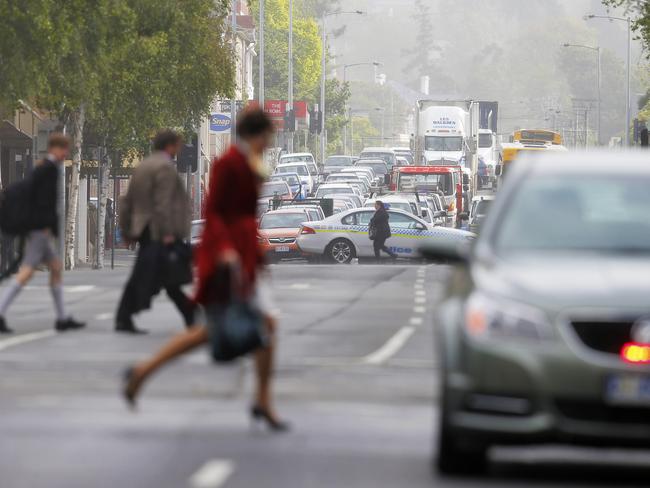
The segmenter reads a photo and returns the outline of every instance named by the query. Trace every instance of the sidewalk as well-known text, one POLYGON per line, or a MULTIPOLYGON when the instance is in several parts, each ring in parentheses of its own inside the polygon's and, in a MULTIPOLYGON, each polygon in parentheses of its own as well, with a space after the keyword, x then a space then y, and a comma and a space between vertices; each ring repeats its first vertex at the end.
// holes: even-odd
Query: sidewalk
MULTIPOLYGON (((132 251, 127 249, 117 248, 115 249, 114 264, 115 268, 130 268, 134 263, 136 255, 136 251, 132 251)), ((111 250, 106 250, 104 261, 104 269, 111 269, 111 250)), ((94 269, 92 263, 77 263, 75 269, 94 269)))

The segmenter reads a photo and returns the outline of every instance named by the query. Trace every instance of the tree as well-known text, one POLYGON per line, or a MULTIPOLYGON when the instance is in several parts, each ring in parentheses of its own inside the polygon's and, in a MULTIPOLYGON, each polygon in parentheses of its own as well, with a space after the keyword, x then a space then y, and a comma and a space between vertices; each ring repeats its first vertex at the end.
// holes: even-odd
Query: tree
POLYGON ((352 154, 357 154, 361 152, 365 146, 375 144, 375 142, 380 136, 380 132, 371 122, 368 117, 353 116, 351 119, 352 147, 352 154))
MULTIPOLYGON (((288 92, 288 52, 289 0, 266 0, 265 44, 266 48, 265 77, 266 99, 286 100, 288 92)), ((296 100, 302 100, 313 101, 310 96, 319 84, 321 73, 321 43, 318 24, 314 17, 304 15, 302 10, 294 6, 294 94, 296 100)), ((252 13, 257 18, 259 14, 259 0, 251 0, 252 13)), ((256 83, 259 78, 259 74, 256 69, 255 75, 256 83)))

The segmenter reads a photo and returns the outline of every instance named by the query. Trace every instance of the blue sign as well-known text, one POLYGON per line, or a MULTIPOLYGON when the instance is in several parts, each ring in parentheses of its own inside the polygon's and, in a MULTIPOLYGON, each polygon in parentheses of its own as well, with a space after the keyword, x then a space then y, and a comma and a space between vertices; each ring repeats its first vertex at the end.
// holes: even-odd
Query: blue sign
POLYGON ((210 130, 214 132, 225 132, 231 130, 231 117, 227 115, 223 114, 212 114, 210 118, 210 130))

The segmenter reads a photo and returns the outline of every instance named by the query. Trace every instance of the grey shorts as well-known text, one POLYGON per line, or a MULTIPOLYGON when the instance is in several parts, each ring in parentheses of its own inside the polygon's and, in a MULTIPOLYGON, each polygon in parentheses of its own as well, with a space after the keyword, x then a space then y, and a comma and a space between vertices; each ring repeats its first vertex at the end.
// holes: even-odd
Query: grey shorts
POLYGON ((54 239, 51 233, 47 230, 31 231, 27 236, 22 263, 22 266, 28 266, 34 268, 42 264, 49 264, 57 257, 54 244, 54 239))

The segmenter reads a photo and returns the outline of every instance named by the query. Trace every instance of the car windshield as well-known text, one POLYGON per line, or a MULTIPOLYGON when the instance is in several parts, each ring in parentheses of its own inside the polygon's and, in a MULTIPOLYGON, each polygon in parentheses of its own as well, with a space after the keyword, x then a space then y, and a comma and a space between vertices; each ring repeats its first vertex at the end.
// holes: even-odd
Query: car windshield
POLYGON ((361 155, 362 158, 375 159, 380 159, 384 161, 387 165, 392 166, 395 162, 395 156, 393 153, 383 152, 363 152, 361 155))
POLYGON ((492 134, 479 134, 479 148, 488 148, 492 147, 492 134))
POLYGON ((338 157, 334 156, 336 157, 328 157, 325 163, 325 166, 331 166, 340 167, 351 166, 352 162, 351 158, 347 157, 338 157))
POLYGON ((474 209, 473 211, 473 215, 487 215, 488 211, 492 204, 492 200, 481 200, 476 202, 475 203, 474 209))
POLYGON ((463 138, 456 136, 447 137, 441 136, 427 136, 425 139, 425 150, 430 151, 453 151, 455 152, 462 151, 463 147, 463 138))
POLYGON ((260 229, 296 228, 300 227, 302 223, 308 220, 307 215, 303 212, 295 213, 276 213, 278 214, 269 213, 265 214, 262 218, 259 225, 260 229))
POLYGON ((290 185, 294 185, 296 186, 300 184, 299 180, 297 176, 292 174, 286 174, 288 175, 274 176, 271 179, 272 182, 283 181, 290 185))
POLYGON ((388 173, 388 169, 386 165, 386 164, 378 162, 376 163, 365 162, 361 162, 357 164, 357 166, 362 167, 367 167, 372 168, 376 175, 384 175, 388 173))
POLYGON ((398 191, 431 190, 441 190, 446 196, 450 196, 454 194, 452 174, 447 173, 441 174, 400 174, 398 186, 398 191))
POLYGON ((313 162, 312 157, 307 155, 303 155, 299 156, 285 156, 281 157, 280 162, 280 164, 292 163, 297 162, 313 162))
POLYGON ((260 190, 260 198, 272 197, 277 194, 280 196, 288 195, 290 191, 287 186, 286 182, 270 182, 263 185, 260 190))
POLYGON ((309 176, 309 172, 305 164, 296 165, 282 166, 277 167, 275 172, 278 174, 287 173, 295 173, 301 176, 309 176))
POLYGON ((514 252, 551 251, 618 253, 650 253, 650 194, 647 190, 650 178, 634 176, 588 176, 581 175, 544 176, 528 179, 521 184, 502 218, 499 231, 496 235, 495 244, 498 254, 508 255, 514 252))
POLYGON ((319 188, 316 194, 316 198, 322 198, 328 195, 337 194, 354 194, 354 190, 350 187, 346 187, 324 188, 323 187, 319 188))

